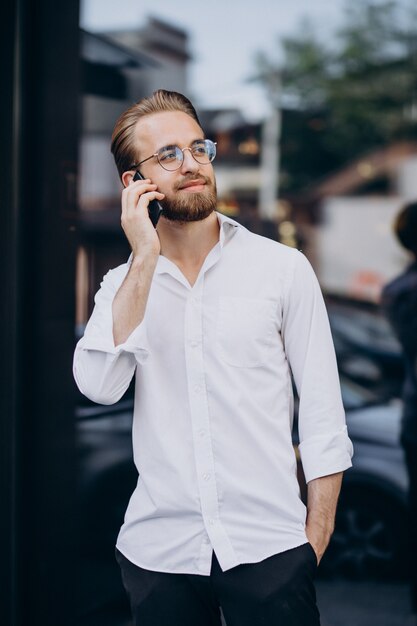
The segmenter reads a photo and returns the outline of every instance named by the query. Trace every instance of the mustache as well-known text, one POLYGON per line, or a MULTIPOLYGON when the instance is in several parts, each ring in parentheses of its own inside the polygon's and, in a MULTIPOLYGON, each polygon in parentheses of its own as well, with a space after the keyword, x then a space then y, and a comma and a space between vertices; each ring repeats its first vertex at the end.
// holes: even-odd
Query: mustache
POLYGON ((197 175, 190 175, 184 176, 181 180, 176 183, 174 187, 175 191, 179 190, 181 187, 189 182, 196 180, 203 180, 206 185, 208 186, 212 186, 212 182, 210 178, 201 174, 197 175))

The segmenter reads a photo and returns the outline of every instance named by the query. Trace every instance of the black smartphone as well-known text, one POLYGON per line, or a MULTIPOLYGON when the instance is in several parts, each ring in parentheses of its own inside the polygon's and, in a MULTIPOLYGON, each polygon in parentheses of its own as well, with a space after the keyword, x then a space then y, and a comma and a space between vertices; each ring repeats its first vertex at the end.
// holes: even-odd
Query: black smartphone
MULTIPOLYGON (((152 222, 153 226, 156 228, 159 218, 163 210, 160 204, 157 200, 150 200, 148 207, 149 217, 152 222)), ((144 179, 142 175, 137 171, 136 172, 133 178, 134 181, 140 180, 144 179)))

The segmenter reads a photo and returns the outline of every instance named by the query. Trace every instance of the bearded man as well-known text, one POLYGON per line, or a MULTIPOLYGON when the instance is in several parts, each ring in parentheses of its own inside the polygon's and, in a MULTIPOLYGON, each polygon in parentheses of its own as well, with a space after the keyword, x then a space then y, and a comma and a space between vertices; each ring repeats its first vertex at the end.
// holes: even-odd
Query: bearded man
POLYGON ((317 566, 331 538, 343 471, 351 466, 352 446, 347 434, 334 349, 322 294, 312 267, 301 252, 253 233, 216 210, 216 183, 212 164, 216 153, 215 143, 205 137, 192 103, 182 94, 160 90, 130 107, 117 121, 112 138, 112 150, 123 185, 121 223, 132 250, 128 262, 106 274, 95 300, 95 308, 74 354, 74 374, 80 390, 93 401, 105 404, 117 403, 135 375, 133 434, 134 459, 139 475, 117 542, 116 553, 136 626, 221 626, 221 607, 228 626, 317 626, 320 622, 314 583, 317 566), (297 476, 297 464, 292 441, 293 409, 292 375, 299 395, 299 449, 308 489, 307 507, 302 501, 297 476), (160 202, 162 213, 155 229, 147 211, 151 202, 160 202))

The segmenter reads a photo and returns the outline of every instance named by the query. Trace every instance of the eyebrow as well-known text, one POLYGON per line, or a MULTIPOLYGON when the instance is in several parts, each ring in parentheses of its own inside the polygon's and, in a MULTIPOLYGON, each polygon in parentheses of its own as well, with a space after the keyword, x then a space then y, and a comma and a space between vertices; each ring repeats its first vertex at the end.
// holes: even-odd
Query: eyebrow
MULTIPOLYGON (((160 150, 172 148, 178 146, 179 148, 178 144, 172 143, 168 144, 167 144, 156 150, 156 153, 160 151, 160 150)), ((190 146, 196 143, 205 141, 205 137, 200 137, 196 139, 195 139, 189 144, 190 146)))

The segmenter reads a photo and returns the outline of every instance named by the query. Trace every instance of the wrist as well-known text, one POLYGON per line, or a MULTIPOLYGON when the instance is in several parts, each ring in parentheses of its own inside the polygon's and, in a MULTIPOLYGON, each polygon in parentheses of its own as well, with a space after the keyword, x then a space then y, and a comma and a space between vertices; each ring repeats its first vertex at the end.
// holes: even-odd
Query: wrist
POLYGON ((131 269, 139 269, 143 270, 143 268, 155 266, 158 260, 159 256, 159 251, 151 248, 147 249, 141 248, 140 252, 132 251, 131 269))
POLYGON ((330 516, 321 513, 317 512, 308 512, 306 522, 306 529, 311 534, 322 537, 324 541, 329 542, 333 533, 334 529, 334 519, 330 516))
POLYGON ((321 559, 327 548, 330 542, 332 534, 331 527, 326 524, 324 524, 310 520, 306 522, 306 526, 305 530, 307 538, 316 553, 318 565, 320 563, 321 559))

